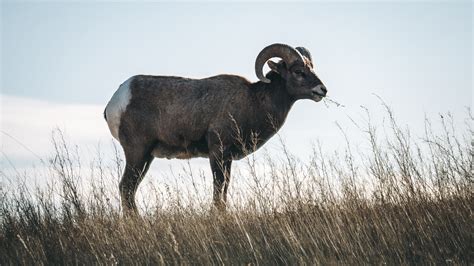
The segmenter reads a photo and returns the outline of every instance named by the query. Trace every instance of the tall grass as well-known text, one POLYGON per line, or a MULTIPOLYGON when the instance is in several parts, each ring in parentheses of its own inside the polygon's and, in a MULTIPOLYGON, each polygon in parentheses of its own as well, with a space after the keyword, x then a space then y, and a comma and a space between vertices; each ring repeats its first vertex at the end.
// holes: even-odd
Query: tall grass
POLYGON ((320 145, 314 145, 312 158, 307 164, 291 154, 282 140, 281 145, 282 157, 276 159, 264 154, 261 159, 249 155, 234 173, 230 190, 228 211, 224 214, 210 210, 211 180, 203 174, 192 171, 189 163, 184 165, 176 180, 186 180, 182 185, 142 183, 141 216, 133 218, 123 218, 120 210, 117 187, 123 164, 118 148, 110 164, 99 154, 90 167, 90 176, 84 177, 81 171, 82 165, 76 148, 66 144, 60 132, 56 132, 53 141, 54 155, 44 163, 50 168, 50 179, 46 184, 34 186, 26 184, 28 176, 21 174, 9 178, 24 180, 15 187, 2 188, 0 212, 0 264, 31 264, 35 263, 62 264, 116 263, 131 264, 321 264, 331 263, 364 264, 438 263, 462 264, 474 261, 472 240, 474 231, 473 210, 473 176, 472 115, 468 116, 465 132, 456 132, 451 115, 441 117, 439 130, 434 130, 429 120, 425 120, 425 134, 422 140, 412 137, 410 131, 398 125, 391 110, 386 106, 388 126, 376 129, 368 114, 363 124, 354 122, 367 139, 366 146, 355 148, 346 136, 346 148, 341 152, 325 153, 320 145))

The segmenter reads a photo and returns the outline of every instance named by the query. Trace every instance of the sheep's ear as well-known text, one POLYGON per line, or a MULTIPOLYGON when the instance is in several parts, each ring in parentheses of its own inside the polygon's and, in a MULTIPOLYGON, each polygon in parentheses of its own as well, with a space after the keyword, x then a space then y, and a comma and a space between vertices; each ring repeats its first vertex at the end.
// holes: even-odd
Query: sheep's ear
POLYGON ((280 73, 279 68, 278 70, 278 66, 279 64, 274 62, 270 60, 268 61, 267 61, 269 68, 273 71, 277 73, 280 73))

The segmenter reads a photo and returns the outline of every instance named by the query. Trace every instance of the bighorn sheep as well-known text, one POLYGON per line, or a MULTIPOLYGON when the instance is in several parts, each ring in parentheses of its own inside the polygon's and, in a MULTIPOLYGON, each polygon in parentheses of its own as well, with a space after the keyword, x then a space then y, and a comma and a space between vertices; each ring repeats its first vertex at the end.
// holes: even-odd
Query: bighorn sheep
POLYGON ((232 160, 240 159, 259 148, 281 128, 292 105, 299 99, 310 99, 318 102, 326 96, 327 90, 315 73, 310 52, 306 48, 300 47, 294 48, 284 44, 272 44, 263 49, 256 58, 255 69, 259 82, 253 83, 242 77, 234 75, 221 75, 200 79, 166 76, 136 75, 121 84, 105 108, 104 115, 112 134, 120 143, 125 153, 126 165, 119 187, 124 212, 136 212, 135 193, 139 184, 155 157, 186 159, 196 157, 207 157, 210 161, 214 186, 213 203, 217 209, 224 210, 226 206, 226 195, 229 184, 232 160), (262 68, 267 61, 271 70, 264 77, 262 68), (274 57, 282 58, 278 63, 268 60, 274 57))

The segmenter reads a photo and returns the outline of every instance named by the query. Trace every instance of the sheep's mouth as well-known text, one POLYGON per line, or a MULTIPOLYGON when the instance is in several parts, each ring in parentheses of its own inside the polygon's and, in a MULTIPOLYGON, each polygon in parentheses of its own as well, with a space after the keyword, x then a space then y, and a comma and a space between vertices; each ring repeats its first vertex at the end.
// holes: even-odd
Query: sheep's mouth
POLYGON ((312 95, 311 100, 316 101, 314 102, 318 102, 322 100, 325 96, 322 95, 318 93, 313 92, 312 95))
POLYGON ((320 93, 316 91, 312 91, 312 95, 313 97, 316 96, 322 97, 322 98, 326 96, 327 95, 320 94, 320 93))
POLYGON ((313 90, 310 91, 312 92, 312 96, 315 97, 321 98, 321 99, 325 97, 327 93, 327 89, 326 88, 323 84, 320 84, 311 89, 313 90))

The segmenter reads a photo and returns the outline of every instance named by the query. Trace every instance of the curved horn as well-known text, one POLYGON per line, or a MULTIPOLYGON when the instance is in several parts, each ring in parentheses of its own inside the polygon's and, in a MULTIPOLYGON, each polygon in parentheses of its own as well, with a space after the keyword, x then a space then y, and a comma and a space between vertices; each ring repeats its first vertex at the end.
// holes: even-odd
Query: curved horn
POLYGON ((274 57, 278 57, 282 58, 285 63, 290 67, 294 62, 299 61, 303 62, 303 59, 300 53, 292 47, 288 45, 284 44, 275 43, 264 48, 258 55, 256 59, 255 66, 256 75, 261 81, 266 83, 270 83, 270 80, 265 77, 263 73, 263 66, 269 59, 274 57))
POLYGON ((310 60, 309 61, 313 62, 312 59, 312 58, 311 54, 307 48, 303 47, 296 47, 295 49, 299 51, 301 55, 305 56, 305 57, 310 60))

